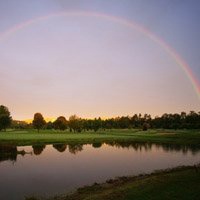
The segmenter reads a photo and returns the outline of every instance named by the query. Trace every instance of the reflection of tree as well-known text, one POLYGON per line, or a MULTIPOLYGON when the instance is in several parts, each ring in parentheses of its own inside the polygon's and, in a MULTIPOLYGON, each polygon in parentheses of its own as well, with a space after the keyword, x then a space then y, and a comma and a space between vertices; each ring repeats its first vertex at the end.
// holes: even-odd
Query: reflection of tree
POLYGON ((67 146, 66 144, 54 144, 53 147, 60 152, 64 152, 66 150, 67 146))
POLYGON ((45 148, 47 146, 43 145, 34 145, 32 146, 34 154, 36 155, 40 155, 45 148))
POLYGON ((191 151, 194 156, 198 151, 199 153, 200 149, 199 146, 191 145, 186 145, 170 144, 164 144, 160 145, 156 145, 163 148, 165 150, 163 151, 170 152, 174 151, 181 152, 184 154, 187 154, 189 150, 190 151, 191 151))
POLYGON ((83 150, 83 145, 81 144, 69 144, 68 147, 70 153, 74 154, 78 153, 78 152, 83 150))
POLYGON ((17 149, 17 147, 12 145, 0 145, 0 162, 3 161, 8 160, 12 161, 16 161, 18 152, 17 149))
POLYGON ((119 148, 128 148, 128 149, 132 148, 136 151, 140 151, 144 149, 146 151, 150 151, 152 149, 153 145, 157 148, 162 148, 164 151, 169 152, 175 151, 177 152, 181 152, 185 154, 189 151, 190 151, 194 154, 195 154, 200 151, 200 148, 198 146, 192 145, 188 145, 170 144, 157 144, 151 143, 135 142, 136 143, 130 142, 117 142, 114 141, 110 142, 106 142, 106 144, 119 148))
POLYGON ((98 142, 96 142, 91 145, 95 148, 100 148, 102 145, 102 143, 98 142))
POLYGON ((145 150, 150 150, 152 146, 152 144, 150 143, 138 143, 134 142, 136 143, 132 142, 118 142, 112 141, 114 142, 108 142, 107 144, 111 146, 114 146, 118 148, 124 148, 131 149, 131 148, 135 150, 136 151, 140 150, 141 151, 143 147, 145 150))

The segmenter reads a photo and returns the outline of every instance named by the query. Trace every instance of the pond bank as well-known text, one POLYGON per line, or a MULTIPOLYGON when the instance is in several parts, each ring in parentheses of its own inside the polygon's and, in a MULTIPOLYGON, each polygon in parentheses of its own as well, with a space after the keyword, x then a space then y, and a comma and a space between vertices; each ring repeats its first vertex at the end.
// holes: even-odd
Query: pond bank
MULTIPOLYGON (((47 200, 101 200, 105 199, 128 200, 134 199, 141 200, 158 200, 162 199, 167 200, 173 200, 177 199, 186 200, 192 199, 195 200, 199 199, 200 193, 200 164, 193 166, 186 166, 178 167, 171 169, 163 170, 151 173, 152 174, 144 174, 136 176, 130 177, 122 177, 115 179, 108 180, 104 183, 100 184, 95 183, 91 186, 87 186, 77 189, 74 193, 52 197, 47 200)), ((40 200, 44 198, 29 197, 25 200, 40 200)))

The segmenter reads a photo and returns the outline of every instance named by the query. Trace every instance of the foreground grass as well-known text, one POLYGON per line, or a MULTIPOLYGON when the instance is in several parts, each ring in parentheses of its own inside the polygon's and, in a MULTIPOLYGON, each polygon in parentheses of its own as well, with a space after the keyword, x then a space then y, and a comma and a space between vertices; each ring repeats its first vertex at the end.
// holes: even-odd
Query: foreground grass
POLYGON ((95 133, 93 132, 71 133, 67 131, 63 132, 64 131, 44 130, 40 131, 38 134, 37 131, 33 130, 9 131, 0 133, 0 144, 27 145, 41 144, 64 143, 74 143, 79 144, 77 143, 85 144, 83 143, 104 142, 110 142, 114 141, 119 142, 147 142, 168 144, 191 145, 196 146, 200 146, 200 131, 198 130, 190 131, 192 130, 180 130, 176 131, 172 130, 149 130, 145 132, 135 129, 128 130, 115 130, 99 131, 95 133))
MULTIPOLYGON (((63 195, 51 198, 48 200, 102 200, 106 199, 107 200, 111 199, 120 200, 130 200, 134 199, 141 200, 161 200, 159 199, 168 200, 198 200, 200 196, 200 165, 196 166, 188 167, 181 167, 168 170, 157 172, 147 175, 141 175, 133 177, 123 177, 113 180, 109 180, 105 183, 101 184, 95 184, 91 186, 87 186, 79 189, 74 193, 67 195, 63 195)), ((31 197, 26 200, 33 200, 38 198, 31 197)))

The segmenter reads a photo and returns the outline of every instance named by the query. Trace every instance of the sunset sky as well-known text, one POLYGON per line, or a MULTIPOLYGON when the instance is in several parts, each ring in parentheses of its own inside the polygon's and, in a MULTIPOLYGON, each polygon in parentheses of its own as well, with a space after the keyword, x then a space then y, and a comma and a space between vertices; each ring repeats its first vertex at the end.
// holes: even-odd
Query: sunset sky
POLYGON ((0 103, 8 107, 14 119, 27 119, 32 118, 35 112, 40 112, 46 117, 55 117, 62 115, 68 117, 73 114, 88 118, 99 117, 109 117, 125 115, 132 115, 136 113, 148 113, 154 116, 166 113, 172 113, 184 111, 200 111, 200 99, 190 79, 181 66, 170 53, 157 42, 149 37, 149 33, 155 35, 158 40, 169 46, 190 68, 196 80, 196 90, 200 81, 200 28, 199 24, 200 14, 200 1, 196 0, 150 0, 37 0, 29 1, 25 0, 0 0, 0 103), (149 32, 142 32, 125 22, 137 24, 149 32))

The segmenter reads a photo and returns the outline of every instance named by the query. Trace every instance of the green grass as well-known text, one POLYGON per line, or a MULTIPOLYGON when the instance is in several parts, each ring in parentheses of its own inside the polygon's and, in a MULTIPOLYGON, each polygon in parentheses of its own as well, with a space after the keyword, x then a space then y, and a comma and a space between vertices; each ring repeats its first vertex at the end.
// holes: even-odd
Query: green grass
MULTIPOLYGON (((86 186, 74 192, 75 193, 62 195, 50 198, 52 200, 105 200, 103 199, 110 200, 134 200, 132 199, 141 200, 198 200, 200 196, 200 166, 193 166, 191 167, 181 167, 163 171, 157 172, 147 175, 141 175, 133 177, 123 177, 116 179, 107 181, 106 183, 100 184, 95 184, 91 186, 86 186)), ((31 197, 26 200, 33 200, 38 198, 31 197)))
POLYGON ((0 144, 4 144, 25 145, 42 144, 63 143, 80 143, 85 144, 83 143, 104 142, 110 142, 114 141, 119 142, 147 142, 168 144, 191 145, 196 146, 200 146, 200 130, 176 130, 178 131, 170 130, 149 130, 145 132, 135 129, 131 129, 129 130, 115 130, 99 131, 95 133, 93 132, 71 133, 67 131, 63 132, 62 131, 46 130, 42 130, 38 134, 36 130, 19 130, 15 131, 11 130, 6 132, 0 132, 0 144))

